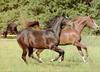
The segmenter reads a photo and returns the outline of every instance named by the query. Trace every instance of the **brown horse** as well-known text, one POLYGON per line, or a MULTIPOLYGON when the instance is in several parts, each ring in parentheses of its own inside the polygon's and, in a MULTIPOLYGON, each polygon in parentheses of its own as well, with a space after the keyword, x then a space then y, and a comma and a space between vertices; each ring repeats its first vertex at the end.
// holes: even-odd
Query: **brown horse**
POLYGON ((7 27, 5 31, 3 33, 4 38, 7 38, 7 34, 10 32, 12 34, 17 34, 18 32, 17 28, 17 24, 12 21, 13 22, 8 23, 7 27))
POLYGON ((32 54, 34 51, 34 49, 50 49, 55 51, 59 53, 59 56, 53 60, 56 60, 60 58, 60 61, 63 61, 64 57, 64 50, 58 47, 59 42, 59 38, 61 30, 62 25, 66 25, 68 21, 68 19, 62 16, 56 16, 54 17, 50 20, 48 22, 48 29, 44 30, 34 30, 31 28, 27 28, 20 31, 17 35, 17 41, 20 46, 21 47, 23 51, 22 55, 22 59, 23 59, 25 63, 27 63, 26 56, 28 51, 28 56, 33 58, 32 54))
MULTIPOLYGON (((10 24, 9 22, 5 31, 3 33, 4 38, 7 38, 7 34, 10 32, 12 34, 17 34, 18 33, 18 29, 17 28, 18 24, 14 23, 15 22, 10 22, 10 24)), ((27 21, 27 23, 25 23, 27 29, 28 28, 33 27, 37 30, 40 30, 39 26, 39 22, 37 21, 27 21)))
MULTIPOLYGON (((87 26, 93 29, 97 29, 98 27, 94 21, 90 16, 80 16, 76 17, 73 21, 74 27, 73 28, 69 28, 65 26, 61 31, 60 39, 60 43, 58 44, 63 45, 70 45, 68 44, 76 46, 79 52, 82 57, 82 58, 85 63, 88 56, 88 54, 87 47, 81 43, 81 32, 84 28, 85 27, 87 26), (85 55, 82 50, 83 48, 85 51, 85 55)), ((41 61, 40 54, 43 50, 44 49, 40 49, 36 51, 36 53, 39 59, 40 59, 41 61)))

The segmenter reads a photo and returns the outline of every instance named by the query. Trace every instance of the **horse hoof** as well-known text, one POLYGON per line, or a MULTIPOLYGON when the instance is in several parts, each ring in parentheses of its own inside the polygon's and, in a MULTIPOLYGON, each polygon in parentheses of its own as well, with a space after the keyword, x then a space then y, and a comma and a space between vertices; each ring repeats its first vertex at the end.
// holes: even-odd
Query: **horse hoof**
POLYGON ((50 62, 53 62, 54 60, 55 59, 51 59, 50 62))
POLYGON ((87 63, 86 59, 84 58, 86 57, 82 57, 84 63, 87 63))
POLYGON ((39 59, 39 62, 42 63, 43 63, 43 61, 40 57, 39 59))
POLYGON ((63 61, 60 59, 59 62, 60 63, 63 61))
POLYGON ((27 61, 23 61, 26 62, 24 63, 28 65, 28 62, 27 61))
POLYGON ((40 58, 39 59, 40 61, 44 61, 40 58))

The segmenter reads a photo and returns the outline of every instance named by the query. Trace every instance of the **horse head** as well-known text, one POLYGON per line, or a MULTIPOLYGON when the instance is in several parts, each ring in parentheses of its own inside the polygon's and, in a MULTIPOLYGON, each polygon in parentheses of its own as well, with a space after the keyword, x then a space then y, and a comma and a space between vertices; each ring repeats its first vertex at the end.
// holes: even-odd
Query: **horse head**
POLYGON ((99 29, 98 28, 98 26, 91 16, 87 16, 85 17, 86 21, 86 25, 91 28, 95 30, 99 29))

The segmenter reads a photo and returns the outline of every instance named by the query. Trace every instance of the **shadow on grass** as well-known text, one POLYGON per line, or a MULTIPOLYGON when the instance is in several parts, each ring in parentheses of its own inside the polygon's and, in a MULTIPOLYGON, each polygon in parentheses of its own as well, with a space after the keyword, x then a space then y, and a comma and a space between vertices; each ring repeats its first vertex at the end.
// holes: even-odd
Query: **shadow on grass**
POLYGON ((0 37, 2 39, 15 39, 16 37, 16 35, 8 35, 7 38, 4 38, 2 34, 0 37))
POLYGON ((78 61, 80 62, 76 61, 64 61, 60 63, 57 61, 52 62, 48 61, 44 61, 43 63, 39 63, 39 62, 33 59, 28 59, 29 66, 31 64, 32 65, 45 66, 46 67, 50 66, 53 67, 51 66, 58 67, 66 67, 70 68, 71 67, 78 66, 84 62, 78 61))

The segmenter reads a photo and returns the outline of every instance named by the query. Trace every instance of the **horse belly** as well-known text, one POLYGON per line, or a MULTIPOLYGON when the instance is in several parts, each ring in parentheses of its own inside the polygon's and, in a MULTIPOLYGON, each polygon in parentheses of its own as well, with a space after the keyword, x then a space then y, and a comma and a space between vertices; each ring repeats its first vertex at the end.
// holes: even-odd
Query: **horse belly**
POLYGON ((47 49, 47 47, 45 43, 41 41, 36 43, 35 43, 34 47, 38 49, 47 49))
POLYGON ((69 38, 69 36, 67 35, 61 35, 60 38, 60 44, 65 44, 70 43, 69 38))
POLYGON ((66 33, 62 33, 60 36, 60 44, 73 44, 77 39, 78 41, 79 37, 75 32, 68 32, 66 33))

